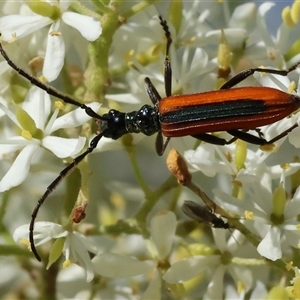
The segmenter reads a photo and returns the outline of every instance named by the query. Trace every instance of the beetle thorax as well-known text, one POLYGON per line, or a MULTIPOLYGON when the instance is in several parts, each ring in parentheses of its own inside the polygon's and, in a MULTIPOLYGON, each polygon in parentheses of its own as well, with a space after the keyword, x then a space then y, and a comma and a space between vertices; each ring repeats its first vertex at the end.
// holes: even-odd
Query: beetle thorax
POLYGON ((142 133, 148 136, 152 135, 160 130, 160 125, 158 116, 158 112, 156 106, 153 107, 149 105, 144 105, 140 110, 131 112, 126 114, 125 120, 127 131, 131 133, 142 133))

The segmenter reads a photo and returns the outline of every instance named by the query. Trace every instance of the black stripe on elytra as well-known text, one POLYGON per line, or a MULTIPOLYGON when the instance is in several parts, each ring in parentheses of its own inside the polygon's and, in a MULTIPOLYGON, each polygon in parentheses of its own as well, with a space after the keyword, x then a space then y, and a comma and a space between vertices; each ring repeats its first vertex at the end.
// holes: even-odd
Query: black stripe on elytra
POLYGON ((264 112, 267 108, 267 106, 263 100, 259 100, 239 99, 241 100, 228 101, 199 105, 187 106, 170 111, 160 115, 160 122, 165 124, 172 123, 178 123, 190 121, 212 120, 235 117, 248 116, 255 115, 264 112))

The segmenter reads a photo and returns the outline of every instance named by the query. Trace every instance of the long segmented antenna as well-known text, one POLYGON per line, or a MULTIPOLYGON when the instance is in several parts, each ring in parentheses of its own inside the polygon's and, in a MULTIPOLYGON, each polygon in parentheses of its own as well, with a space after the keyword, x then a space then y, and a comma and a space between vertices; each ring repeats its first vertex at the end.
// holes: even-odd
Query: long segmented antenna
MULTIPOLYGON (((44 193, 38 201, 31 215, 31 219, 29 227, 29 240, 31 245, 31 249, 37 260, 42 261, 36 249, 34 241, 34 224, 40 208, 47 198, 65 177, 89 154, 96 148, 98 143, 102 137, 117 139, 129 132, 136 133, 140 132, 149 135, 158 132, 158 136, 156 144, 157 154, 162 155, 170 139, 168 137, 164 143, 157 118, 153 118, 153 113, 157 113, 155 105, 162 99, 148 77, 145 80, 149 96, 155 107, 143 106, 140 110, 127 113, 124 113, 113 109, 101 116, 94 112, 91 108, 69 96, 60 92, 54 88, 44 83, 17 66, 8 56, 0 43, 0 53, 11 67, 22 76, 32 83, 46 92, 50 95, 58 98, 66 103, 74 105, 84 110, 87 115, 95 119, 100 120, 100 133, 92 139, 87 150, 77 157, 66 167, 62 170, 54 181, 49 185, 44 193), (149 131, 149 121, 152 126, 149 131)), ((171 82, 172 72, 170 62, 168 57, 170 46, 172 42, 171 35, 166 21, 159 17, 161 26, 162 26, 167 40, 166 49, 166 54, 164 67, 165 89, 167 97, 171 96, 171 82)))
MULTIPOLYGON (((47 198, 64 178, 71 172, 72 172, 77 165, 90 153, 96 148, 99 141, 105 134, 107 131, 106 127, 102 132, 91 140, 90 144, 87 150, 79 156, 74 159, 68 166, 61 171, 59 175, 47 188, 45 192, 38 201, 32 213, 29 228, 29 239, 31 247, 32 252, 39 262, 41 259, 36 249, 34 241, 34 223, 37 216, 39 210, 42 205, 47 198)), ((107 120, 95 112, 89 107, 84 104, 78 102, 74 99, 69 96, 62 93, 58 91, 54 88, 45 84, 35 77, 15 65, 8 56, 0 43, 0 52, 9 65, 22 76, 38 87, 47 92, 47 93, 60 99, 67 103, 74 105, 81 108, 81 109, 85 110, 86 114, 93 118, 103 120, 107 120)))
POLYGON ((32 213, 29 228, 29 239, 31 247, 32 252, 39 261, 41 261, 41 259, 36 249, 34 241, 34 224, 39 210, 42 205, 48 196, 49 196, 62 180, 64 178, 71 172, 72 172, 77 165, 89 154, 96 148, 99 141, 103 136, 106 133, 104 132, 100 134, 93 138, 88 149, 83 153, 79 156, 74 159, 72 163, 71 163, 65 168, 61 171, 59 175, 47 188, 45 192, 38 201, 32 213))
POLYGON ((84 110, 85 110, 86 114, 93 118, 100 119, 101 121, 102 117, 95 112, 89 107, 84 104, 77 101, 71 97, 67 95, 60 92, 51 86, 47 85, 41 81, 37 78, 31 75, 22 69, 17 66, 13 62, 8 56, 3 48, 1 42, 0 44, 0 52, 3 57, 12 68, 22 76, 32 83, 34 85, 35 85, 48 93, 48 94, 58 98, 64 101, 65 103, 72 104, 84 110))
POLYGON ((165 92, 167 97, 171 96, 172 94, 172 70, 169 59, 169 51, 172 41, 171 34, 169 30, 169 28, 167 24, 167 21, 165 20, 160 16, 159 17, 161 26, 162 26, 167 40, 166 49, 165 59, 164 66, 164 72, 165 88, 165 92))

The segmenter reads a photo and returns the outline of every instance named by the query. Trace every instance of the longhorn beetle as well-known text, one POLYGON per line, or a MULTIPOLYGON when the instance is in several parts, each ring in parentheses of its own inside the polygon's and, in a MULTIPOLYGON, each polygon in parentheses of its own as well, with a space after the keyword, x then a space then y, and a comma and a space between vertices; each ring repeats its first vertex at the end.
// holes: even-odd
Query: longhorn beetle
POLYGON ((92 139, 87 150, 73 160, 67 167, 62 170, 58 176, 47 188, 45 192, 38 201, 32 213, 29 229, 29 236, 32 252, 39 261, 41 260, 36 250, 33 237, 34 223, 41 205, 62 180, 66 176, 90 153, 96 148, 99 141, 102 137, 117 139, 127 133, 142 133, 148 136, 158 133, 156 140, 156 150, 159 156, 163 154, 171 137, 180 137, 189 135, 206 142, 219 145, 230 144, 238 138, 251 143, 259 145, 272 144, 285 136, 299 125, 294 125, 269 141, 265 140, 262 135, 256 136, 249 134, 248 130, 273 123, 291 114, 300 107, 300 97, 283 92, 274 88, 262 87, 251 87, 231 88, 256 72, 261 72, 285 76, 299 66, 300 62, 286 70, 278 70, 259 68, 254 68, 242 71, 224 84, 220 90, 186 95, 171 95, 172 68, 169 59, 169 51, 172 40, 167 23, 163 18, 159 18, 166 37, 166 49, 164 67, 164 76, 166 97, 162 98, 148 77, 145 78, 146 90, 153 105, 144 105, 139 110, 126 113, 112 109, 102 116, 98 114, 86 105, 77 101, 71 97, 60 92, 19 68, 12 62, 0 44, 0 52, 9 65, 22 76, 51 95, 83 109, 87 115, 99 121, 99 134, 92 139), (226 131, 234 137, 228 141, 209 134, 210 132, 226 131), (167 138, 163 142, 163 135, 167 138))

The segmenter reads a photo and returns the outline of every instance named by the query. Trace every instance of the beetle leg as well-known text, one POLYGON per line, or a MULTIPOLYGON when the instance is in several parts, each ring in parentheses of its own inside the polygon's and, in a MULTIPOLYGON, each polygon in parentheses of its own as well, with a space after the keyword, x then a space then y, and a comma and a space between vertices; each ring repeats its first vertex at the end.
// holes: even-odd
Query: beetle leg
POLYGON ((265 145, 270 143, 265 139, 259 136, 260 137, 251 134, 247 132, 238 130, 229 130, 231 131, 227 131, 227 132, 235 137, 244 141, 247 142, 258 145, 265 145))
POLYGON ((287 76, 287 75, 298 67, 299 67, 300 63, 300 62, 299 62, 286 70, 277 70, 271 69, 257 68, 253 68, 242 71, 233 77, 224 84, 223 85, 220 89, 228 89, 238 84, 247 78, 252 75, 256 72, 260 72, 264 73, 275 74, 283 76, 287 76))
POLYGON ((200 140, 211 144, 218 145, 225 145, 230 144, 235 141, 239 138, 234 136, 234 137, 228 141, 227 140, 210 134, 204 133, 203 134, 195 135, 191 136, 193 137, 200 140))
POLYGON ((276 142, 285 136, 290 132, 297 127, 298 127, 298 124, 295 124, 289 128, 278 135, 272 139, 268 141, 264 138, 263 137, 262 133, 257 137, 251 134, 244 131, 236 130, 226 131, 235 137, 250 143, 259 145, 263 146, 264 145, 272 144, 276 142))
POLYGON ((159 156, 162 156, 165 151, 166 148, 170 140, 169 136, 164 142, 163 137, 163 136, 161 131, 159 131, 157 135, 155 143, 156 151, 159 156))

